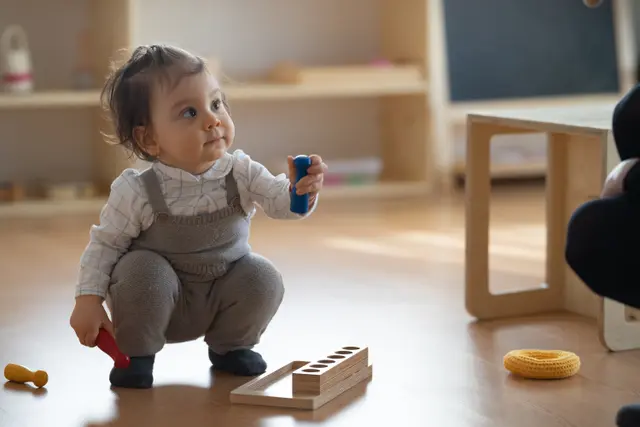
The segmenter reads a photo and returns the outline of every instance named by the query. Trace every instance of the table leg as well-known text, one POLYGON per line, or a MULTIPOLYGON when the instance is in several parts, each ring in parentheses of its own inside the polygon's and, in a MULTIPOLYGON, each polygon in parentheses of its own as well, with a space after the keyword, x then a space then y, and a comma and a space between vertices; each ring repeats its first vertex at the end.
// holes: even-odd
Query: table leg
POLYGON ((562 309, 562 290, 559 286, 539 288, 514 292, 495 294, 491 293, 489 285, 489 243, 490 221, 490 145, 492 137, 498 134, 517 133, 532 133, 529 129, 508 128, 488 123, 477 122, 470 118, 468 122, 467 136, 466 207, 466 255, 465 301, 467 312, 478 319, 485 319, 525 315, 562 309))
POLYGON ((602 137, 595 135, 575 135, 551 133, 549 137, 549 154, 547 190, 547 280, 552 288, 562 289, 563 308, 568 311, 596 319, 600 308, 600 299, 585 286, 566 264, 564 253, 566 242, 567 225, 571 215, 579 205, 598 197, 602 187, 606 153, 603 151, 602 137))

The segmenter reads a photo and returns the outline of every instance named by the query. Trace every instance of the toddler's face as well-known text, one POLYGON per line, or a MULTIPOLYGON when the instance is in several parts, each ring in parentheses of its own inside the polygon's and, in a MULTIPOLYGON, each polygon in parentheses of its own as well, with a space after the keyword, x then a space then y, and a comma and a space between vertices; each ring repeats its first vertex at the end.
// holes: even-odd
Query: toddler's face
POLYGON ((160 85, 152 97, 151 114, 153 131, 152 144, 157 151, 160 161, 196 174, 202 173, 211 167, 213 163, 223 155, 233 142, 235 134, 234 124, 222 101, 222 94, 217 80, 206 71, 195 75, 183 77, 179 84, 173 88, 160 85))

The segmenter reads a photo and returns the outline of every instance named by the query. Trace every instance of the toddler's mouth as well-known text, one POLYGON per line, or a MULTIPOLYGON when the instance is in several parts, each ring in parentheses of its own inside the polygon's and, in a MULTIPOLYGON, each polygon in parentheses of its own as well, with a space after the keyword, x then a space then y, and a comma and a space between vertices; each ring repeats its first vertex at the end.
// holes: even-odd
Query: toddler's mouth
POLYGON ((206 142, 205 141, 205 145, 220 145, 220 144, 224 145, 225 141, 226 140, 222 137, 218 137, 216 138, 215 138, 206 142))

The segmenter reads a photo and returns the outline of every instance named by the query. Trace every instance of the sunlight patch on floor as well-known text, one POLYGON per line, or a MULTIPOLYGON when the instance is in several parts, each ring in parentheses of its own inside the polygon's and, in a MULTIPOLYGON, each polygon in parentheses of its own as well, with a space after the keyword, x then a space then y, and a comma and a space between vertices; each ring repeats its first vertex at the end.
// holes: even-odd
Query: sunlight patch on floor
MULTIPOLYGON (((462 232, 454 233, 449 231, 445 233, 417 231, 409 231, 398 233, 391 233, 374 239, 368 238, 342 237, 343 238, 330 237, 324 239, 324 244, 331 248, 375 255, 384 255, 396 258, 416 259, 425 257, 422 250, 431 252, 435 249, 447 249, 459 254, 465 250, 465 237, 462 232)), ((490 256, 497 256, 514 259, 544 262, 546 256, 545 251, 546 237, 544 228, 536 227, 512 227, 496 232, 492 232, 490 236, 494 242, 489 247, 490 256)))

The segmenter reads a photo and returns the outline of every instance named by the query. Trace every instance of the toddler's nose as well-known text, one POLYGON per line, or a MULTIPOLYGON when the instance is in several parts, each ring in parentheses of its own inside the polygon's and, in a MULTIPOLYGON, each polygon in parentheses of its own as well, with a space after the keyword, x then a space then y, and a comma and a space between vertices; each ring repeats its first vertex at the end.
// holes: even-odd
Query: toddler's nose
POLYGON ((206 123, 205 124, 207 130, 211 130, 215 127, 219 127, 221 123, 221 122, 215 115, 211 114, 207 119, 206 123))

